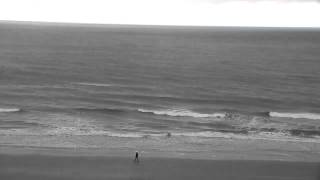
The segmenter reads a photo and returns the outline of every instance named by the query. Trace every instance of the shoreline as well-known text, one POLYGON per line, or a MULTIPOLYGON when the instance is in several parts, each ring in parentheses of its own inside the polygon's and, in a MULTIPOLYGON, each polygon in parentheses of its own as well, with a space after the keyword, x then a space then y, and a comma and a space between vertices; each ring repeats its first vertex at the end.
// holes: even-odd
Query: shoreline
POLYGON ((135 151, 139 151, 140 158, 164 158, 181 159, 194 160, 233 161, 264 161, 287 162, 301 162, 320 163, 319 152, 315 152, 307 154, 306 152, 290 152, 282 150, 277 149, 272 151, 258 150, 254 152, 249 150, 248 152, 237 150, 215 150, 211 152, 205 152, 175 151, 170 151, 155 149, 143 149, 111 147, 107 148, 95 147, 73 147, 75 148, 67 147, 41 147, 17 145, 5 145, 1 144, 0 147, 0 155, 24 156, 25 155, 53 156, 66 157, 119 157, 134 158, 135 151))
POLYGON ((274 160, 283 161, 316 162, 320 162, 320 143, 298 142, 275 141, 267 140, 254 140, 219 138, 194 138, 190 137, 178 138, 174 137, 170 138, 124 138, 101 136, 17 136, 12 135, 8 136, 0 136, 0 154, 33 154, 56 155, 60 156, 65 154, 70 156, 74 155, 93 156, 110 156, 133 157, 136 150, 144 157, 152 157, 190 159, 225 160, 274 160))

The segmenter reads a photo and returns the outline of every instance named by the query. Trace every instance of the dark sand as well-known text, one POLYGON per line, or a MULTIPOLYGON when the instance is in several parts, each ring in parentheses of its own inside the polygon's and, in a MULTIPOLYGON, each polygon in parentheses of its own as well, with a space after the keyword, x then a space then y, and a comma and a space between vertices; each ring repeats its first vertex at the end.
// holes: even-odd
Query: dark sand
POLYGON ((140 163, 134 163, 132 157, 126 157, 86 156, 79 156, 75 155, 69 156, 60 155, 6 154, 0 154, 0 179, 5 180, 18 179, 29 180, 42 179, 40 180, 63 179, 69 180, 94 179, 159 179, 163 180, 170 179, 198 179, 223 180, 227 179, 248 180, 285 180, 289 179, 300 180, 320 180, 320 163, 306 162, 261 161, 225 160, 202 160, 192 159, 170 158, 161 158, 151 157, 141 158, 140 163))

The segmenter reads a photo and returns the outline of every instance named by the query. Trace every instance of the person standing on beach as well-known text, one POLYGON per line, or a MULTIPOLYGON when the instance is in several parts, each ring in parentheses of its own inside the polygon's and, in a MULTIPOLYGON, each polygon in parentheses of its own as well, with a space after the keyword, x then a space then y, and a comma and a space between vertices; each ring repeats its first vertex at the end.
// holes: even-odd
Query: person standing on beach
POLYGON ((137 162, 138 164, 139 160, 139 155, 138 151, 136 151, 135 156, 134 162, 137 162))

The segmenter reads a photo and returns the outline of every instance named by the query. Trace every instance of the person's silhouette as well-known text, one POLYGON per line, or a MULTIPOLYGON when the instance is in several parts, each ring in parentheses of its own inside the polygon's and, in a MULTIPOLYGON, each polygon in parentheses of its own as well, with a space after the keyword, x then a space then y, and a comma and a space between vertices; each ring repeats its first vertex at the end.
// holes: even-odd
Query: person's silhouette
POLYGON ((134 162, 137 162, 138 164, 139 160, 139 155, 138 151, 136 151, 135 156, 134 162))

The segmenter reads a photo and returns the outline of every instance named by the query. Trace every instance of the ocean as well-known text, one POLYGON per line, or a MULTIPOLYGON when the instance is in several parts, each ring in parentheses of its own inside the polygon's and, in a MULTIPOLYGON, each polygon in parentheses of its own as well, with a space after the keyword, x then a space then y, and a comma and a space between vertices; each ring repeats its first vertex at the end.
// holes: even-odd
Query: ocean
MULTIPOLYGON (((320 143, 320 29, 209 27, 182 27, 66 24, 16 23, 0 22, 0 136, 9 138, 5 143, 19 145, 18 137, 31 140, 27 144, 41 146, 36 139, 53 138, 106 137, 140 139, 161 139, 178 137, 185 142, 192 137, 192 141, 211 138, 254 139, 264 139, 276 141, 287 141, 320 143), (10 138, 16 139, 10 142, 10 138)), ((92 141, 85 146, 99 147, 99 143, 92 141)), ((62 142, 58 146, 66 145, 62 142)))

